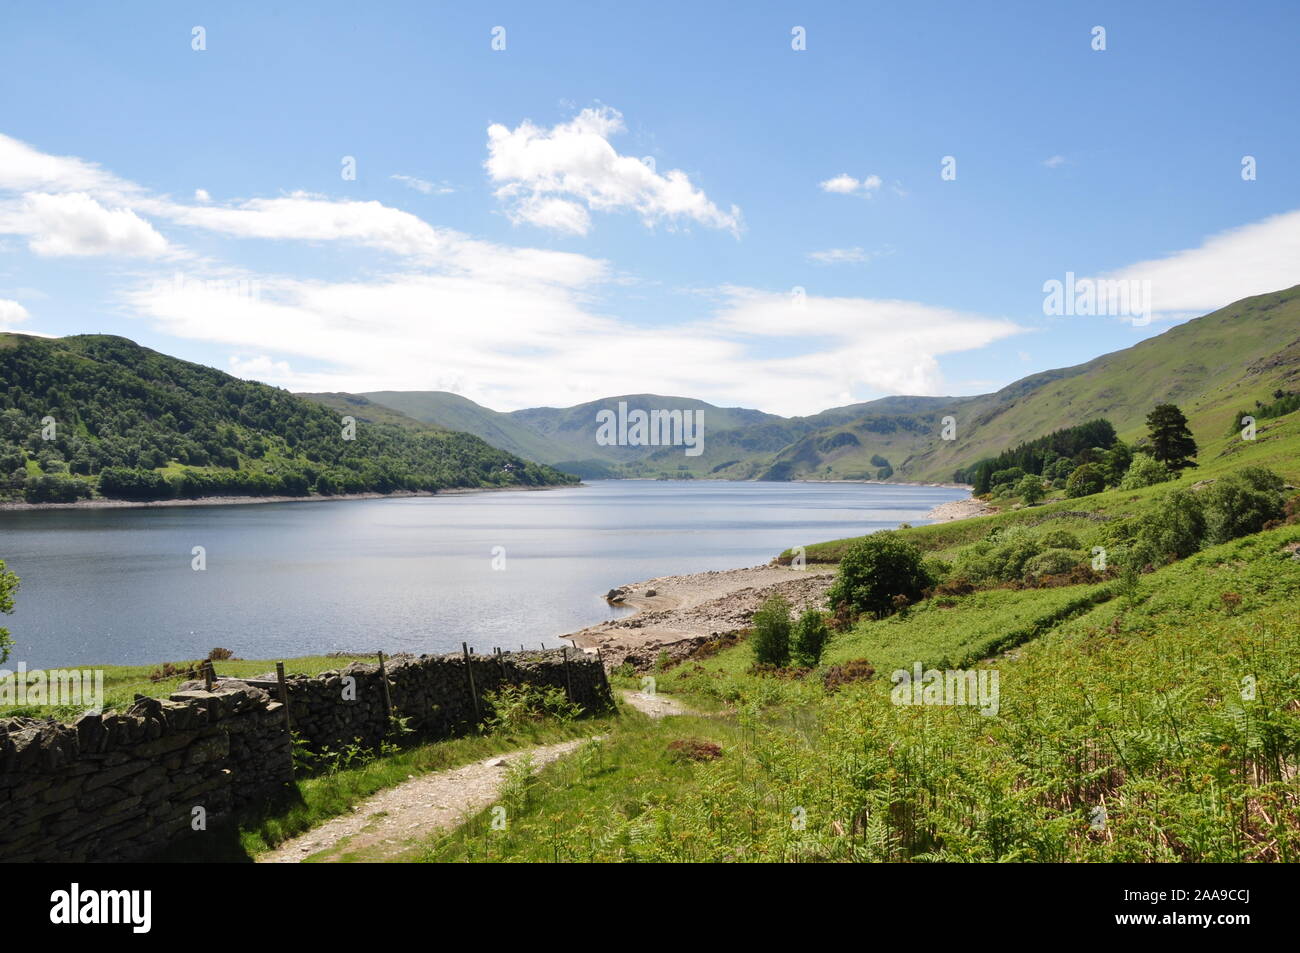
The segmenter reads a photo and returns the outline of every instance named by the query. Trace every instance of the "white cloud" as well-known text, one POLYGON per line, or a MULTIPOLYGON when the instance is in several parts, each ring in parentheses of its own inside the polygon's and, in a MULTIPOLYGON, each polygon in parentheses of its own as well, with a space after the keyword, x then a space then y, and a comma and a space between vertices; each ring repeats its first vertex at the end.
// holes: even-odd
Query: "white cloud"
POLYGON ((219 298, 174 293, 164 285, 140 287, 129 302, 167 333, 224 344, 256 357, 239 359, 239 373, 297 390, 455 389, 469 398, 499 409, 576 403, 618 393, 648 392, 693 395, 725 405, 759 406, 780 413, 812 413, 843 402, 844 393, 860 399, 883 392, 942 393, 945 387, 936 357, 988 343, 1019 331, 1013 323, 908 302, 808 297, 799 308, 787 296, 737 288, 725 288, 716 314, 710 319, 647 328, 593 313, 575 289, 547 284, 524 285, 483 275, 394 274, 378 280, 339 282, 266 281, 259 298, 235 309, 219 298), (295 372, 287 358, 303 358, 322 370, 295 372), (636 361, 609 361, 616 353, 636 354, 636 361))
POLYGON ((1204 314, 1246 297, 1284 289, 1300 282, 1300 209, 1220 232, 1205 239, 1198 247, 1175 252, 1163 257, 1140 262, 1101 276, 1108 279, 1150 281, 1152 310, 1157 317, 1169 320, 1204 314))
POLYGON ((1054 155, 1043 161, 1043 165, 1049 168, 1057 168, 1067 163, 1068 160, 1063 155, 1054 155))
POLYGON ((12 325, 27 321, 30 316, 26 309, 19 302, 8 299, 0 299, 0 330, 10 329, 12 325))
POLYGON ((621 114, 614 108, 584 109, 575 118, 546 130, 526 120, 513 130, 496 123, 488 128, 488 158, 484 164, 511 221, 585 235, 591 228, 588 212, 637 212, 647 227, 688 221, 738 234, 742 228, 740 210, 735 206, 723 211, 692 183, 685 172, 675 169, 662 174, 638 158, 619 154, 608 140, 625 129, 621 114))
POLYGON ((200 188, 195 190, 194 197, 197 202, 204 204, 211 203, 211 195, 205 190, 200 188))
POLYGON ((882 186, 882 180, 878 175, 872 174, 867 176, 861 181, 845 172, 819 183, 819 187, 824 191, 834 194, 858 194, 868 198, 882 186))
POLYGON ((811 252, 807 253, 807 259, 822 264, 850 264, 865 263, 875 256, 860 247, 851 248, 835 248, 811 252))
POLYGON ((0 209, 0 232, 27 236, 30 249, 37 254, 51 257, 70 256, 114 255, 158 257, 168 252, 168 243, 151 225, 129 208, 107 208, 86 192, 57 193, 29 192, 19 202, 0 209))
POLYGON ((451 187, 441 183, 436 184, 417 177, 401 174, 392 174, 390 178, 400 182, 408 187, 425 195, 438 194, 450 194, 456 190, 451 187))
POLYGON ((244 379, 256 380, 281 386, 293 379, 293 372, 288 362, 274 360, 265 354, 248 357, 233 355, 229 357, 229 374, 244 379))
POLYGON ((102 170, 96 165, 74 157, 63 157, 45 154, 16 139, 0 133, 0 190, 20 192, 33 190, 52 191, 84 191, 126 193, 139 191, 137 187, 102 170))

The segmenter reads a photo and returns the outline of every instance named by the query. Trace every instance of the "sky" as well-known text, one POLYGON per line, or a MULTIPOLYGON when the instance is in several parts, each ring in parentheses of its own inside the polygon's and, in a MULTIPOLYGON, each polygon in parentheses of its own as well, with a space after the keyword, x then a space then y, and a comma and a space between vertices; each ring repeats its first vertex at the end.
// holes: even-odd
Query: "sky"
POLYGON ((117 333, 160 351, 296 391, 451 390, 498 410, 573 404, 623 393, 673 394, 793 416, 893 394, 963 395, 988 392, 1033 372, 1080 363, 1242 298, 1300 284, 1300 63, 1294 55, 1300 7, 1292 2, 968 3, 567 4, 66 2, 0 3, 0 329, 47 335, 117 333), (1086 305, 1097 281, 1113 282, 1100 307, 1086 305))

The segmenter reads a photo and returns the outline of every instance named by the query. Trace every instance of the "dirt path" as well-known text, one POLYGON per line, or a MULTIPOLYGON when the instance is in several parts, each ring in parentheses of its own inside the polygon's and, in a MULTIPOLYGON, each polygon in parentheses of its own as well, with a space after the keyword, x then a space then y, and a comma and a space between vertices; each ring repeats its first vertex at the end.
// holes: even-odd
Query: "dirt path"
POLYGON ((423 775, 378 793, 356 806, 351 814, 337 817, 257 858, 258 863, 296 863, 304 861, 338 861, 346 854, 360 854, 356 859, 378 862, 404 851, 437 830, 453 828, 474 813, 495 803, 510 766, 529 755, 536 770, 574 751, 589 739, 579 739, 500 755, 452 769, 423 775))
POLYGON ((624 700, 633 707, 655 719, 670 716, 699 714, 671 698, 663 695, 623 690, 621 693, 624 700))

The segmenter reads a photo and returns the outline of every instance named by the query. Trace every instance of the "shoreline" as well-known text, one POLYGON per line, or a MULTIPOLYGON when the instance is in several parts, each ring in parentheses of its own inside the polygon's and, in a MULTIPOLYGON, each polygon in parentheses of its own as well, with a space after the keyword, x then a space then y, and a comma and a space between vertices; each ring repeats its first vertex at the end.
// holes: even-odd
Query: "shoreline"
MULTIPOLYGON (((657 577, 614 587, 606 596, 611 605, 633 609, 632 613, 559 636, 581 651, 599 654, 610 671, 628 663, 639 673, 653 671, 661 653, 679 661, 690 656, 701 644, 748 627, 753 612, 768 596, 778 593, 787 598, 796 612, 809 608, 824 608, 824 600, 836 574, 834 566, 811 564, 802 569, 771 563, 759 566, 657 577)), ((973 518, 998 512, 985 503, 972 497, 935 505, 924 518, 937 524, 973 518)))
POLYGON ((217 496, 188 499, 171 499, 147 501, 122 500, 102 498, 65 503, 0 502, 0 511, 69 510, 209 506, 320 502, 389 499, 429 498, 504 491, 537 491, 584 486, 580 483, 548 486, 461 487, 432 491, 397 491, 390 493, 369 492, 350 494, 291 496, 217 496))

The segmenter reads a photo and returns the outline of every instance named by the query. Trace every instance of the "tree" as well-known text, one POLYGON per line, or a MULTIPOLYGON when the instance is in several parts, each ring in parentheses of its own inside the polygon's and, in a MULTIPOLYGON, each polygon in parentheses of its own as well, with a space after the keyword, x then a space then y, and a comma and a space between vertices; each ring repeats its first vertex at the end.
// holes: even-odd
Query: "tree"
POLYGON ((1151 555, 1152 560, 1161 561, 1169 558, 1182 559, 1198 551, 1205 534, 1206 523, 1202 505, 1196 495, 1186 490, 1175 490, 1162 498, 1150 513, 1142 519, 1137 534, 1136 551, 1151 555))
POLYGON ((824 649, 830 638, 830 631, 823 613, 815 609, 809 608, 799 617, 794 626, 793 634, 792 657, 795 663, 802 667, 813 667, 819 664, 824 649))
POLYGON ((1106 485, 1113 487, 1119 485, 1128 471, 1133 460, 1133 451, 1128 445, 1122 442, 1117 442, 1103 455, 1102 464, 1105 470, 1106 485))
POLYGON ((1149 454, 1140 452, 1134 455, 1131 463, 1119 484, 1120 489, 1129 490, 1151 486, 1174 479, 1175 475, 1166 465, 1149 454))
POLYGON ((1105 487, 1103 472, 1099 465, 1094 463, 1085 463, 1076 468, 1071 474, 1066 484, 1066 495, 1071 498, 1076 498, 1091 495, 1102 491, 1105 487))
POLYGON ((1036 475, 1030 474, 1023 477, 1016 485, 1014 492, 1027 504, 1036 503, 1044 497, 1046 492, 1042 479, 1036 475))
MULTIPOLYGON (((13 594, 19 586, 19 578, 13 573, 7 570, 5 562, 0 559, 0 613, 9 614, 13 612, 14 606, 13 594)), ((8 658, 12 643, 9 632, 6 628, 0 627, 0 663, 5 662, 8 658)))
POLYGON ((1203 501, 1207 542, 1217 544, 1258 532, 1271 520, 1279 519, 1283 514, 1283 480, 1265 467, 1250 466, 1217 481, 1204 492, 1203 501))
POLYGON ((752 617, 752 633, 750 639, 756 663, 784 667, 789 663, 791 626, 790 621, 790 604, 780 595, 775 593, 766 599, 752 617))
POLYGON ((1198 449, 1187 425, 1186 417, 1175 404, 1159 404, 1148 414, 1147 420, 1152 456, 1170 468, 1173 472, 1178 473, 1187 468, 1198 466, 1194 459, 1198 449))
POLYGON ((869 613, 878 618, 892 614, 896 608, 893 597, 903 594, 910 603, 918 601, 933 581, 923 562, 921 550, 889 531, 873 533, 857 542, 841 560, 836 578, 828 593, 829 605, 833 610, 843 604, 855 611, 869 613))

